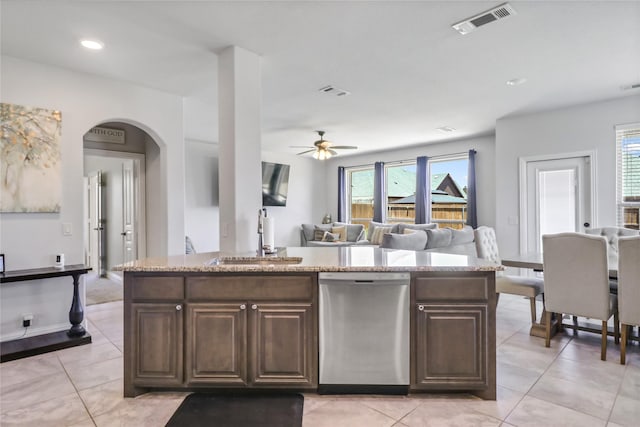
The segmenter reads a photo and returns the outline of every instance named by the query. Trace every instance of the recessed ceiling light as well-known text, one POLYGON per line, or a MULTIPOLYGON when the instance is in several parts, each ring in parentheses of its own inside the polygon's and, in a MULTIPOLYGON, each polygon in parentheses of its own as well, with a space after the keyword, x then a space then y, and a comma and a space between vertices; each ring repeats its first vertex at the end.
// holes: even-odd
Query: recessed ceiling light
POLYGON ((86 39, 80 42, 82 46, 88 49, 95 50, 99 50, 103 49, 104 45, 102 42, 96 40, 92 40, 86 39))
POLYGON ((437 130, 443 133, 448 133, 456 131, 456 129, 448 126, 444 126, 436 129, 437 130))
POLYGON ((509 80, 505 83, 509 86, 517 86, 525 83, 528 80, 525 78, 516 78, 509 80))

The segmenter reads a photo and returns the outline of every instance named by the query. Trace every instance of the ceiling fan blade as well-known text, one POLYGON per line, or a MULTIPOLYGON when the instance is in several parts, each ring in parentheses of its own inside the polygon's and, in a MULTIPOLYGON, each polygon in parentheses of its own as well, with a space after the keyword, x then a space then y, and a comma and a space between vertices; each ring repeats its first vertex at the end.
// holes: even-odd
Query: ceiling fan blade
POLYGON ((331 149, 356 149, 359 147, 355 146, 332 146, 331 149))
POLYGON ((315 147, 314 149, 309 150, 298 153, 297 154, 297 155, 301 155, 316 151, 315 147))
POLYGON ((338 153, 332 149, 328 149, 325 151, 329 151, 327 152, 332 153, 330 154, 334 156, 338 155, 338 153))

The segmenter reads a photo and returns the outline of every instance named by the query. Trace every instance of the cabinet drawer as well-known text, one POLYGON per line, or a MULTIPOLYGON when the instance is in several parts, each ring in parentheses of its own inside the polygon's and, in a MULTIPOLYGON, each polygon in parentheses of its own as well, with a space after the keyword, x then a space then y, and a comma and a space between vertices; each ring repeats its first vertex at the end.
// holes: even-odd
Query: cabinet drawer
POLYGON ((187 297, 190 301, 207 300, 267 300, 276 299, 280 301, 286 301, 311 300, 313 296, 313 280, 311 276, 289 275, 285 276, 204 276, 187 278, 187 297))
POLYGON ((458 275, 449 277, 415 277, 415 284, 416 300, 427 300, 431 301, 436 300, 459 301, 487 301, 489 297, 488 291, 489 287, 488 276, 473 276, 467 277, 458 275))
POLYGON ((184 299, 184 278, 181 276, 176 277, 169 276, 165 277, 151 276, 138 276, 133 280, 132 296, 133 300, 180 300, 184 299))

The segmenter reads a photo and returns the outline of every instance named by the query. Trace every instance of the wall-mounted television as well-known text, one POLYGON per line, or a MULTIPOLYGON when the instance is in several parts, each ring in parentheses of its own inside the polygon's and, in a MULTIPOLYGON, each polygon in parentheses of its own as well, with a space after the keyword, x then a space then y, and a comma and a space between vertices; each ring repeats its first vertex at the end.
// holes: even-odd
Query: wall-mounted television
POLYGON ((262 202, 263 206, 286 206, 287 195, 288 191, 289 169, 290 169, 289 165, 266 162, 262 162, 262 202))

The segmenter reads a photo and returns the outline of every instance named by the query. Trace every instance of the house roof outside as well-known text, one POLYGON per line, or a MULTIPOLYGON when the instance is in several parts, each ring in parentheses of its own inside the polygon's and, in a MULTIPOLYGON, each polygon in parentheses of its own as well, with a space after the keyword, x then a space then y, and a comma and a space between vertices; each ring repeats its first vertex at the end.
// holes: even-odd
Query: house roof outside
MULTIPOLYGON (((403 202, 398 200, 390 203, 415 203, 415 193, 416 171, 401 167, 393 167, 387 169, 387 176, 388 198, 400 198, 400 200, 414 200, 403 202)), ((358 203, 371 203, 373 199, 373 195, 374 169, 361 170, 351 173, 351 194, 352 200, 358 203)), ((451 195, 439 188, 445 181, 450 179, 449 183, 452 182, 461 194, 467 194, 460 189, 459 184, 447 173, 435 174, 431 176, 431 190, 433 203, 466 203, 466 198, 451 195)))

